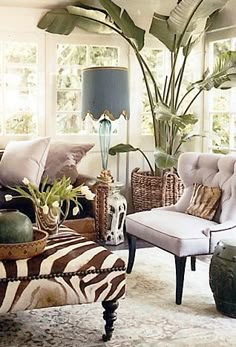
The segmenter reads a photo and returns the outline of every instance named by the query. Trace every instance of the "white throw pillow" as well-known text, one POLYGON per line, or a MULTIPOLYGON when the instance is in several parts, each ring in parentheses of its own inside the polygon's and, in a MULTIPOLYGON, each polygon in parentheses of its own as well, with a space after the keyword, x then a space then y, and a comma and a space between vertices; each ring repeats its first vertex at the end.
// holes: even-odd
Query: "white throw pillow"
POLYGON ((50 144, 48 156, 46 161, 45 170, 43 174, 43 178, 47 176, 49 180, 47 181, 50 183, 57 179, 61 179, 63 176, 70 177, 72 185, 75 182, 78 176, 77 165, 91 148, 95 145, 87 143, 81 144, 76 144, 65 142, 55 142, 50 144))
POLYGON ((2 158, 0 162, 0 183, 4 186, 8 186, 23 185, 22 181, 25 177, 29 179, 33 184, 39 185, 41 180, 45 165, 49 149, 50 141, 49 136, 44 138, 37 138, 32 140, 24 141, 12 141, 8 143, 3 154, 2 158))

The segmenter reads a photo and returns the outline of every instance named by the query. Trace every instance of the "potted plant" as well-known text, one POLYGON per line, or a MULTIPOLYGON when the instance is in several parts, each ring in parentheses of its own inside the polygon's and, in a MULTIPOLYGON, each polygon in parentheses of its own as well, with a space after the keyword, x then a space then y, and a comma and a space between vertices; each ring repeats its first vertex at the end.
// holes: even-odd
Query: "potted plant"
MULTIPOLYGON (((208 91, 214 88, 229 88, 233 86, 235 77, 236 57, 236 51, 223 52, 216 62, 212 73, 207 69, 200 80, 190 83, 187 89, 183 91, 183 79, 187 60, 193 47, 213 21, 218 11, 224 7, 228 0, 179 0, 168 17, 154 13, 149 32, 164 44, 170 52, 171 66, 170 74, 165 79, 163 90, 161 90, 141 52, 144 46, 145 30, 135 25, 128 12, 109 0, 98 0, 103 9, 85 5, 81 3, 77 6, 68 6, 64 9, 50 11, 40 20, 38 27, 52 33, 69 34, 77 26, 88 31, 99 33, 109 33, 114 31, 123 37, 132 48, 140 65, 146 87, 152 118, 154 142, 154 166, 149 161, 150 172, 147 176, 156 181, 155 188, 147 187, 147 201, 150 205, 139 209, 144 209, 163 205, 163 179, 170 180, 171 185, 174 176, 174 190, 171 194, 176 198, 181 194, 181 184, 178 185, 178 179, 174 173, 182 145, 196 135, 189 135, 189 127, 194 125, 198 119, 190 111, 191 106, 203 91, 208 91), (173 172, 171 176, 163 175, 167 171, 173 172), (154 203, 151 196, 153 190, 154 203), (175 195, 175 189, 180 190, 175 195), (181 62, 179 69, 177 63, 181 62)), ((129 144, 120 144, 110 149, 110 154, 133 151, 138 149, 129 144)), ((139 198, 144 202, 144 196, 142 191, 139 198)), ((166 185, 164 193, 169 191, 166 185)), ((169 203, 176 203, 170 199, 169 203)), ((137 185, 142 186, 140 181, 137 185)), ((148 183, 143 182, 143 186, 148 183)))
POLYGON ((48 176, 43 180, 40 188, 31 182, 25 177, 22 182, 23 182, 24 186, 9 187, 20 195, 14 196, 7 194, 5 196, 5 201, 11 201, 12 199, 24 197, 32 201, 34 207, 36 219, 36 223, 39 229, 46 231, 50 234, 54 234, 58 232, 58 228, 68 216, 70 205, 72 202, 74 206, 72 211, 73 215, 77 215, 82 207, 78 199, 82 197, 86 198, 88 200, 93 200, 95 195, 90 191, 89 187, 85 185, 81 185, 77 187, 73 187, 70 178, 62 177, 64 178, 56 180, 50 185, 48 185, 48 176), (67 205, 64 213, 62 208, 64 203, 67 205))

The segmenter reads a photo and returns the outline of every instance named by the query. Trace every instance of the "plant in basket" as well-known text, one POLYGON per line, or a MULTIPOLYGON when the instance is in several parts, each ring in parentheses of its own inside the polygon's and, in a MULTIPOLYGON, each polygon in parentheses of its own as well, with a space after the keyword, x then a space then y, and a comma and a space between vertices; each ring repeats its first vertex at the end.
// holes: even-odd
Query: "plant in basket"
POLYGON ((48 185, 48 176, 43 180, 40 188, 31 182, 26 178, 23 179, 24 186, 8 187, 11 189, 19 193, 19 196, 5 195, 5 200, 9 201, 13 199, 22 197, 30 199, 34 206, 36 219, 36 223, 39 229, 47 231, 50 234, 54 234, 58 232, 58 227, 67 217, 72 202, 74 204, 73 211, 73 215, 77 215, 81 209, 81 205, 78 198, 84 197, 88 200, 93 200, 95 195, 95 194, 91 192, 88 186, 82 185, 74 188, 71 184, 70 178, 62 177, 62 179, 56 180, 52 184, 48 185), (65 202, 66 208, 64 213, 62 207, 65 202))
MULTIPOLYGON (((206 70, 200 80, 194 82, 184 83, 184 76, 187 62, 190 58, 192 49, 210 25, 219 11, 224 7, 228 0, 181 0, 177 1, 169 16, 163 16, 154 12, 149 33, 162 42, 170 52, 170 74, 164 78, 163 88, 159 88, 160 84, 155 78, 141 51, 144 45, 146 31, 137 26, 125 9, 120 7, 110 0, 99 0, 99 4, 104 8, 92 7, 81 3, 77 6, 68 6, 64 9, 49 11, 39 22, 38 27, 52 33, 69 34, 77 26, 88 31, 107 34, 113 31, 122 36, 133 50, 140 66, 147 92, 152 121, 154 142, 154 159, 152 164, 141 149, 128 144, 119 144, 109 149, 111 155, 122 152, 139 151, 143 154, 149 165, 150 172, 143 174, 136 171, 132 173, 132 189, 135 194, 135 187, 134 176, 138 181, 138 185, 144 189, 140 191, 140 197, 143 201, 146 184, 147 204, 143 207, 134 208, 140 210, 175 202, 182 190, 182 185, 175 173, 178 159, 182 149, 182 145, 197 135, 192 133, 192 128, 198 120, 197 116, 190 111, 192 105, 203 91, 208 91, 214 88, 229 88, 235 85, 236 51, 221 52, 212 71, 206 70), (163 201, 163 194, 170 192, 174 200, 163 201), (164 174, 168 171, 172 174, 164 174)), ((139 197, 133 195, 133 201, 139 197)))

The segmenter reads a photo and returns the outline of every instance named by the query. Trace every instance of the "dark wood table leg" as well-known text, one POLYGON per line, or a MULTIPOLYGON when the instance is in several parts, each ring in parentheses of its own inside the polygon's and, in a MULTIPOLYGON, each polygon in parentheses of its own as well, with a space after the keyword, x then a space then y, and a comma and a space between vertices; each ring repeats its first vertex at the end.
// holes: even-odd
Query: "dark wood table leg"
POLYGON ((102 305, 105 310, 103 313, 103 318, 105 321, 106 322, 105 327, 105 333, 102 337, 104 342, 108 341, 111 339, 113 331, 114 331, 114 327, 113 325, 117 318, 117 313, 114 311, 118 308, 119 304, 117 301, 104 301, 103 300, 102 305))

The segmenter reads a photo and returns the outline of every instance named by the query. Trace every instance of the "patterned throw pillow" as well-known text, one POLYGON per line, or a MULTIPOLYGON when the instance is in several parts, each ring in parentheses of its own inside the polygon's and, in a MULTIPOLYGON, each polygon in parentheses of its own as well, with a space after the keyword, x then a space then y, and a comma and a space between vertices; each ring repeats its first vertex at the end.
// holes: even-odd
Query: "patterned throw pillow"
POLYGON ((213 187, 205 186, 201 184, 194 183, 192 196, 190 200, 190 204, 188 208, 186 209, 185 213, 205 219, 210 220, 212 220, 214 216, 219 205, 221 194, 221 189, 218 187, 213 187))
POLYGON ((70 177, 72 185, 75 181, 78 176, 77 165, 91 148, 95 145, 93 144, 75 144, 67 142, 55 142, 50 144, 50 146, 44 171, 42 179, 46 176, 49 178, 48 183, 52 183, 56 179, 61 179, 63 176, 70 177))

